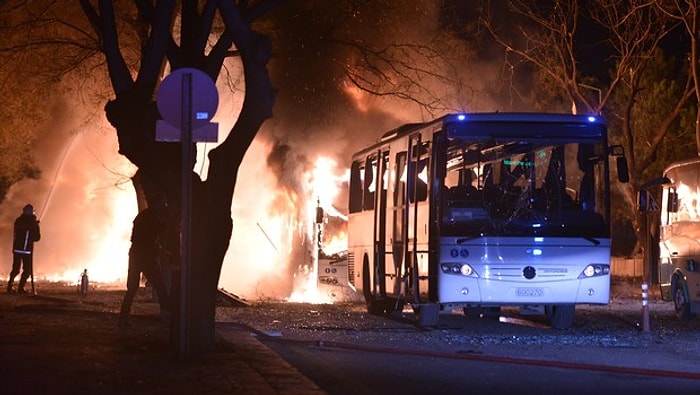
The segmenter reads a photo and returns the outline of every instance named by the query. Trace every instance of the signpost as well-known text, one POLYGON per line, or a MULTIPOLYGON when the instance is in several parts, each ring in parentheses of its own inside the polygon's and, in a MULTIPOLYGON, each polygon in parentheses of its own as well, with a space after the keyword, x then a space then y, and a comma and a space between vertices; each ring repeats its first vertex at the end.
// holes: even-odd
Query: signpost
POLYGON ((182 358, 190 355, 190 330, 189 326, 190 316, 190 253, 192 167, 192 144, 198 142, 217 142, 219 124, 210 122, 218 106, 218 93, 214 82, 203 71, 193 68, 183 68, 174 71, 165 78, 158 89, 157 104, 162 119, 156 122, 156 141, 165 142, 182 142, 181 183, 180 286, 180 314, 179 353, 182 358))

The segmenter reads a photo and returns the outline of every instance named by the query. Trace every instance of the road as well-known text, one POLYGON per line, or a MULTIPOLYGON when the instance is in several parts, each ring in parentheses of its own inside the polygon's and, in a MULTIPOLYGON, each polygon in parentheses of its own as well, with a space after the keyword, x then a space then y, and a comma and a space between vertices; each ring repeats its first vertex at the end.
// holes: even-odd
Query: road
POLYGON ((666 372, 652 371, 620 371, 618 367, 608 367, 609 371, 591 369, 604 368, 600 365, 569 365, 565 367, 540 365, 541 361, 530 363, 506 360, 498 362, 454 355, 437 356, 425 354, 419 355, 408 352, 389 352, 332 348, 328 347, 306 347, 282 342, 266 342, 275 352, 330 394, 338 395, 375 394, 489 394, 643 394, 647 393, 674 394, 697 394, 700 387, 700 375, 690 379, 662 376, 666 372))
POLYGON ((556 330, 547 326, 544 319, 519 315, 517 311, 503 310, 498 317, 465 316, 457 313, 441 314, 439 326, 429 329, 419 328, 405 321, 366 314, 361 303, 322 305, 295 303, 260 303, 246 308, 224 308, 216 321, 245 326, 265 344, 330 394, 454 394, 527 393, 550 394, 633 393, 700 394, 700 320, 680 321, 674 316, 672 304, 653 299, 650 304, 651 331, 640 331, 641 310, 639 301, 631 297, 617 297, 607 306, 578 306, 573 329, 556 330))

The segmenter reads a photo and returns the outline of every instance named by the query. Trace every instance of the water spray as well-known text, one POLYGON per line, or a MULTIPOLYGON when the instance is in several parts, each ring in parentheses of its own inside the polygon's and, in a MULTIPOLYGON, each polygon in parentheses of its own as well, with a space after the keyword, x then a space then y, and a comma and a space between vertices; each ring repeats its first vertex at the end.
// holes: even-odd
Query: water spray
MULTIPOLYGON (((40 215, 37 220, 37 223, 40 223, 42 219, 51 200, 59 174, 60 174, 64 164, 69 152, 74 144, 74 143, 79 133, 75 133, 71 138, 68 144, 64 150, 62 154, 57 168, 52 181, 49 188, 49 191, 40 212, 40 215)), ((34 276, 34 265, 36 261, 34 258, 30 274, 32 294, 36 295, 34 276)), ((31 253, 35 254, 35 250, 31 253)))
POLYGON ((71 138, 68 144, 63 152, 49 189, 49 191, 42 207, 40 216, 39 221, 42 219, 50 202, 54 192, 58 177, 61 172, 69 152, 73 146, 77 136, 80 134, 75 132, 71 138))

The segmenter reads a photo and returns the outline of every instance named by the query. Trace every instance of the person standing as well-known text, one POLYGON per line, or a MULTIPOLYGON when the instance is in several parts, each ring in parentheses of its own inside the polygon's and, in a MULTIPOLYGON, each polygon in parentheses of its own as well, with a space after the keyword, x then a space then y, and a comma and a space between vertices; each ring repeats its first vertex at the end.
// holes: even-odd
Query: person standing
POLYGON ((30 203, 24 206, 22 214, 15 220, 14 225, 13 248, 13 263, 7 285, 7 293, 14 293, 13 286, 14 279, 22 268, 20 280, 18 287, 18 293, 22 294, 26 293, 24 287, 28 278, 33 275, 33 256, 34 242, 40 241, 40 231, 39 222, 34 213, 34 208, 30 203))
POLYGON ((119 327, 128 327, 129 316, 134 297, 139 289, 142 272, 153 287, 157 294, 162 316, 169 316, 169 297, 160 265, 166 246, 169 226, 167 201, 165 195, 159 194, 151 199, 147 208, 141 211, 134 220, 133 224, 129 254, 127 285, 127 290, 121 305, 119 327))

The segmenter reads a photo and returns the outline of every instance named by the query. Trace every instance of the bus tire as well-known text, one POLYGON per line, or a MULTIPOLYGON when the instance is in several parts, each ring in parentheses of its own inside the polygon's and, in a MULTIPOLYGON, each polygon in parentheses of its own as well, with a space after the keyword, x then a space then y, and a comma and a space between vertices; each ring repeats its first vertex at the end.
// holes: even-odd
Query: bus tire
POLYGON ((555 329, 566 329, 570 328, 573 324, 574 317, 575 313, 575 304, 565 304, 563 305, 549 305, 545 306, 545 312, 550 322, 551 327, 555 329))
POLYGON ((440 305, 436 303, 427 303, 425 304, 421 304, 416 308, 417 320, 417 327, 434 327, 438 325, 439 319, 440 305))
POLYGON ((694 319, 695 315, 691 313, 689 300, 685 281, 678 275, 674 275, 672 285, 673 283, 672 290, 675 314, 679 319, 688 320, 694 319))

